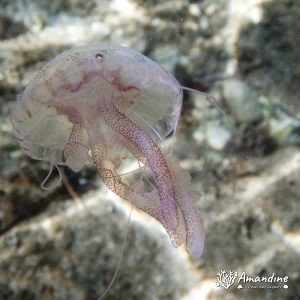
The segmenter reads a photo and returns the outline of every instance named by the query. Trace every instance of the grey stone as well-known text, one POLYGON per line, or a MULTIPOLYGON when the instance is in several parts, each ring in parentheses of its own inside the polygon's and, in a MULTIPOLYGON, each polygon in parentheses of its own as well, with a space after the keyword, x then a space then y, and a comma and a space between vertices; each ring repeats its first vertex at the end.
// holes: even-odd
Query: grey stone
POLYGON ((240 122, 245 122, 256 121, 260 119, 262 114, 262 108, 259 102, 259 95, 245 84, 241 81, 237 79, 230 80, 225 80, 223 84, 223 93, 225 100, 225 102, 234 118, 240 122))

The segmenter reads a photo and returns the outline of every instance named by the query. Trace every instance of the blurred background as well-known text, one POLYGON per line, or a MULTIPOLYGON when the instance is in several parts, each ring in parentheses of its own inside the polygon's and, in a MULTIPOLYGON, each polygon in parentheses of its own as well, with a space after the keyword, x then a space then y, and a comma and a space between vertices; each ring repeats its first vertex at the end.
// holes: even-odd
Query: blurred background
MULTIPOLYGON (((296 0, 180 0, 176 1, 160 0, 0 0, 0 272, 0 299, 97 299, 109 284, 117 264, 130 208, 105 188, 93 166, 87 166, 79 174, 63 168, 67 178, 82 200, 81 204, 74 201, 63 184, 51 191, 44 191, 39 187, 49 170, 49 164, 32 160, 23 154, 12 135, 10 111, 18 95, 41 67, 54 56, 67 49, 80 45, 107 42, 134 48, 155 60, 174 74, 181 84, 211 94, 228 114, 228 119, 196 93, 184 93, 183 109, 173 153, 192 177, 193 187, 204 195, 197 203, 206 223, 206 242, 203 258, 194 261, 183 249, 174 249, 161 225, 144 214, 134 209, 130 224, 124 255, 117 278, 106 299, 300 299, 300 107, 299 103, 300 81, 300 2, 296 0), (237 289, 237 283, 227 290, 216 286, 217 274, 222 270, 245 273, 249 276, 289 276, 288 289, 237 289)), ((50 183, 58 178, 53 176, 50 183)))

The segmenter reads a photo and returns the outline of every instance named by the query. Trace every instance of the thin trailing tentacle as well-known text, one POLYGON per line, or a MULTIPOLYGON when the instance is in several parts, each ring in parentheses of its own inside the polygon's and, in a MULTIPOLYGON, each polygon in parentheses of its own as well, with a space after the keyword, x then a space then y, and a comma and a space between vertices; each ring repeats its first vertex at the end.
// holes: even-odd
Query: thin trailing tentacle
POLYGON ((132 171, 127 172, 120 174, 115 175, 116 177, 120 177, 129 175, 141 170, 142 168, 142 170, 146 167, 144 166, 145 167, 140 167, 132 171))
POLYGON ((138 160, 138 163, 140 167, 141 171, 142 169, 141 175, 138 181, 131 186, 133 188, 134 188, 140 185, 141 182, 142 184, 142 181, 145 176, 144 172, 145 173, 146 166, 142 167, 141 168, 140 163, 138 160))
POLYGON ((86 206, 84 202, 80 197, 76 191, 75 191, 70 182, 65 174, 63 170, 61 170, 62 180, 63 183, 65 187, 70 195, 74 200, 77 203, 82 206, 84 210, 89 214, 87 215, 93 216, 93 214, 90 209, 86 206))
POLYGON ((176 134, 178 126, 178 120, 177 120, 174 130, 172 134, 172 139, 169 153, 170 155, 171 157, 173 152, 174 143, 176 136, 176 134))
POLYGON ((181 86, 181 89, 193 92, 195 92, 205 97, 205 100, 210 104, 218 109, 224 116, 224 117, 228 119, 229 117, 228 115, 222 107, 217 103, 215 98, 212 96, 203 92, 187 87, 181 86))
POLYGON ((109 284, 104 292, 97 300, 102 300, 110 291, 115 280, 117 276, 121 261, 124 255, 125 246, 129 230, 129 226, 132 213, 134 205, 134 201, 131 206, 130 212, 128 218, 124 235, 123 240, 121 251, 116 268, 113 276, 109 284))
POLYGON ((50 162, 50 169, 47 175, 43 181, 40 186, 42 189, 47 191, 54 190, 62 181, 62 176, 60 168, 55 164, 51 161, 50 162), (55 183, 54 185, 50 187, 46 187, 45 185, 48 180, 49 179, 51 175, 53 170, 53 166, 55 166, 58 171, 59 175, 59 179, 55 183))

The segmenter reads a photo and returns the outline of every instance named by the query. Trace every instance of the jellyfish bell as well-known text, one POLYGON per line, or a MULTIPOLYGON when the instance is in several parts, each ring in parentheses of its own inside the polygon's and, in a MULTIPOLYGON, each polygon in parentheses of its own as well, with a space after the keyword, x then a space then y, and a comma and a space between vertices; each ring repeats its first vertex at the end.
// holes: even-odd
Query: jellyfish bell
MULTIPOLYGON (((156 63, 145 56, 131 49, 107 44, 84 46, 66 51, 58 55, 44 66, 32 80, 19 97, 17 102, 11 113, 14 134, 24 152, 34 159, 50 161, 57 165, 67 165, 75 171, 79 171, 85 164, 91 163, 89 152, 88 134, 86 128, 104 128, 98 109, 100 96, 102 101, 113 101, 117 108, 155 140, 161 142, 176 128, 182 104, 182 91, 179 84, 175 78, 156 63), (75 121, 81 124, 79 137, 76 153, 72 153, 72 158, 68 157, 66 149, 75 121)), ((107 129, 101 134, 105 136, 111 136, 112 132, 107 129)))

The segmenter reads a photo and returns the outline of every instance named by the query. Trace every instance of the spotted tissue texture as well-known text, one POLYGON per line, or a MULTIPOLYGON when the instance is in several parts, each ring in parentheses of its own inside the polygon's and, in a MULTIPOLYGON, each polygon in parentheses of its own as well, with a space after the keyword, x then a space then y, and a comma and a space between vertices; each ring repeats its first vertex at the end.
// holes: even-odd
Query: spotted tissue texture
POLYGON ((160 145, 170 133, 176 129, 181 108, 183 90, 175 78, 155 62, 135 51, 127 48, 105 44, 100 44, 72 49, 60 54, 43 67, 28 85, 12 111, 12 119, 14 134, 25 153, 35 159, 50 161, 56 165, 66 165, 78 172, 85 164, 94 163, 103 181, 110 190, 159 221, 167 231, 175 247, 185 244, 189 253, 198 259, 202 254, 204 243, 204 226, 195 203, 200 196, 191 189, 191 180, 189 174, 181 169, 179 165, 160 145), (130 185, 117 173, 122 161, 129 154, 133 155, 151 171, 155 185, 151 191, 147 191, 143 180, 134 185, 130 185))

